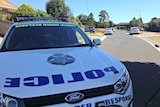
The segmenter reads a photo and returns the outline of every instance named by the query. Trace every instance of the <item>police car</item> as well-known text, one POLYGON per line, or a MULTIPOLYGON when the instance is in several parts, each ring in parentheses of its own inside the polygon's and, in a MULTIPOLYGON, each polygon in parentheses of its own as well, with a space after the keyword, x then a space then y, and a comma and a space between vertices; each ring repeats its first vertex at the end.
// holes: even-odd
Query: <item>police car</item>
POLYGON ((132 82, 130 78, 129 74, 126 68, 122 63, 111 56, 96 46, 101 44, 101 42, 99 39, 94 39, 92 42, 82 29, 78 26, 70 22, 54 21, 24 21, 22 22, 16 22, 9 28, 4 37, 0 47, 0 103, 0 107, 133 107, 133 95, 132 82))

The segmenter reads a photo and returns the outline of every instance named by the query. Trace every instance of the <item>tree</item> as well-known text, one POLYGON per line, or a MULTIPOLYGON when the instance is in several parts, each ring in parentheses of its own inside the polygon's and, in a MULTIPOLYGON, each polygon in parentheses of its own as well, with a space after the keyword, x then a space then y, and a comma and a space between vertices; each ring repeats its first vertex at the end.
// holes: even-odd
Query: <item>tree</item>
POLYGON ((103 23, 99 21, 94 23, 96 24, 96 28, 106 28, 110 27, 110 24, 107 22, 103 22, 103 23))
POLYGON ((99 17, 100 22, 103 22, 109 19, 109 16, 107 11, 105 10, 101 10, 99 15, 100 19, 99 17))
POLYGON ((68 9, 67 6, 65 4, 64 0, 51 0, 47 2, 46 5, 46 9, 47 13, 52 15, 54 17, 63 16, 67 15, 67 11, 69 11, 69 7, 68 9))
POLYGON ((38 9, 39 10, 35 10, 36 14, 36 16, 51 16, 51 15, 43 11, 38 9))
POLYGON ((109 25, 109 27, 113 27, 114 25, 115 24, 111 21, 108 21, 109 25))
POLYGON ((72 15, 70 18, 69 16, 69 21, 74 23, 81 27, 83 27, 83 25, 79 19, 78 18, 74 18, 72 15))
POLYGON ((139 21, 134 17, 130 22, 130 26, 133 27, 139 26, 139 21))
POLYGON ((67 11, 67 16, 72 17, 73 17, 73 14, 69 6, 66 7, 67 11))
POLYGON ((158 18, 154 17, 154 19, 153 17, 149 23, 148 22, 148 26, 147 30, 152 31, 160 31, 160 29, 157 27, 158 23, 158 18))
POLYGON ((137 19, 134 17, 130 22, 130 26, 133 27, 140 26, 138 27, 143 27, 143 23, 142 18, 138 19, 137 19))
POLYGON ((96 27, 95 26, 94 16, 93 13, 90 13, 88 17, 87 25, 90 26, 96 27))
POLYGON ((87 25, 88 18, 87 15, 81 14, 77 16, 77 17, 81 22, 83 25, 87 25))
POLYGON ((30 6, 26 4, 22 4, 22 5, 18 7, 19 8, 15 11, 15 15, 18 16, 18 15, 25 16, 35 16, 36 14, 35 10, 30 6))

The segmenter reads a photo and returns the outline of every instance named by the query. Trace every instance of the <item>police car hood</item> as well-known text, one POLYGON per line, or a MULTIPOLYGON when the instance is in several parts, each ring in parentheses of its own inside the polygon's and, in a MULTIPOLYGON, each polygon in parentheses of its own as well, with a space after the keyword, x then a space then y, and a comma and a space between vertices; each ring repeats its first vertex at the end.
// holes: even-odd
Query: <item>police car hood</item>
POLYGON ((4 52, 0 53, 0 65, 1 63, 0 72, 1 72, 0 79, 0 92, 12 96, 20 98, 25 98, 43 96, 56 94, 60 93, 71 92, 79 90, 83 90, 88 89, 105 86, 113 84, 118 80, 124 71, 124 66, 118 61, 112 57, 101 50, 95 47, 79 47, 77 48, 70 48, 52 49, 34 50, 24 51, 20 51, 4 52))

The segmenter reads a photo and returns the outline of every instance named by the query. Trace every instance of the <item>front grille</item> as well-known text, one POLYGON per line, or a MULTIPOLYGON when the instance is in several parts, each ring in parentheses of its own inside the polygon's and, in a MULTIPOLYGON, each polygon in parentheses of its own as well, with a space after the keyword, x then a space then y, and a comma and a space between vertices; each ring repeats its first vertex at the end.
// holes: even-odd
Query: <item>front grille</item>
POLYGON ((114 93, 114 89, 113 85, 109 85, 111 86, 107 86, 95 88, 83 90, 79 90, 77 91, 64 93, 51 95, 38 97, 30 98, 28 98, 24 99, 24 104, 25 102, 26 107, 37 107, 56 104, 62 103, 66 103, 65 98, 68 94, 76 92, 79 92, 84 94, 84 98, 83 99, 91 98, 104 95, 109 94, 110 94, 114 93))

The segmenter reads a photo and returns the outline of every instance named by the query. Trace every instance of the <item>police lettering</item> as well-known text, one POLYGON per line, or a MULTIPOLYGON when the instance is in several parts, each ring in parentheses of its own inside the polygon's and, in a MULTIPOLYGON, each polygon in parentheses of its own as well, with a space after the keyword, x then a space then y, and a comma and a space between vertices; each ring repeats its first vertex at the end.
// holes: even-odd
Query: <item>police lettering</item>
POLYGON ((63 76, 64 75, 60 74, 51 75, 52 80, 49 80, 49 77, 45 76, 37 76, 27 77, 22 80, 22 78, 18 77, 20 78, 6 78, 5 84, 4 87, 20 87, 20 83, 21 81, 24 86, 32 87, 41 86, 42 86, 46 85, 52 82, 54 85, 68 83, 72 83, 81 81, 85 81, 84 75, 87 79, 96 79, 104 77, 107 74, 105 73, 111 72, 115 74, 119 73, 117 69, 112 66, 110 67, 105 68, 102 70, 99 69, 91 70, 84 72, 84 74, 83 76, 81 72, 75 72, 71 73, 72 80, 71 78, 71 80, 67 80, 65 81, 63 76))

